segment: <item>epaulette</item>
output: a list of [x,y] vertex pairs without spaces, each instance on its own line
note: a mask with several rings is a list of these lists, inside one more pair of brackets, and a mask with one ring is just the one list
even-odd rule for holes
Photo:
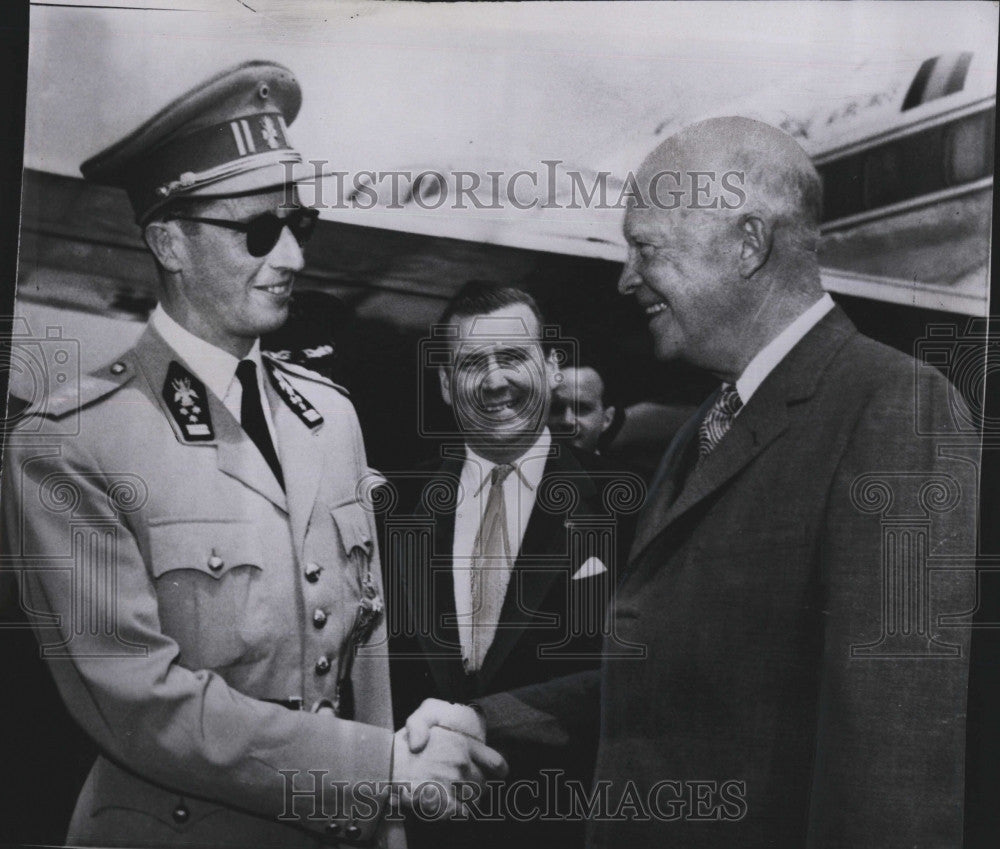
[[34,415],[57,419],[88,406],[112,394],[128,383],[135,376],[135,367],[125,355],[81,377],[78,383],[61,386],[37,399],[31,400],[22,415]]
[[350,397],[349,391],[344,387],[335,383],[323,375],[302,366],[284,360],[267,351],[261,351],[262,358],[266,359],[272,365],[291,374],[332,388],[338,391],[346,397]]

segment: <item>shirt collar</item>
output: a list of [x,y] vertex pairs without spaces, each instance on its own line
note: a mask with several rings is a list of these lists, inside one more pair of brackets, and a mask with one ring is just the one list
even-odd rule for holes
[[[541,481],[546,463],[549,456],[551,444],[551,434],[546,426],[535,443],[516,460],[511,463],[515,468],[515,472],[511,477],[517,478],[523,485],[532,490],[536,489]],[[481,456],[467,445],[466,452],[465,468],[475,467],[480,473],[480,480],[476,490],[488,479],[493,469],[497,464]]]
[[828,293],[824,293],[821,298],[802,313],[762,349],[752,359],[736,382],[736,386],[741,402],[745,405],[767,377],[808,332],[836,305]]
[[[179,354],[195,375],[220,400],[224,399],[234,378],[240,359],[194,335],[169,316],[161,305],[157,305],[149,321],[166,343]],[[244,358],[254,362],[260,375],[262,367],[259,339],[254,341],[252,349]]]

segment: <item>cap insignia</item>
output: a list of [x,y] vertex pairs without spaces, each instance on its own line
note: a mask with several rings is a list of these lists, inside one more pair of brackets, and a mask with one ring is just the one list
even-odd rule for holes
[[262,136],[270,149],[277,149],[280,145],[279,131],[270,115],[265,115],[260,120],[262,131]]

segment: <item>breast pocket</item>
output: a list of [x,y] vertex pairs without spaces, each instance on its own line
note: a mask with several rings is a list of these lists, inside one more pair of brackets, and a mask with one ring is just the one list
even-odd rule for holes
[[262,549],[253,526],[247,522],[206,522],[177,520],[151,525],[150,530],[151,564],[158,600],[162,630],[180,645],[182,664],[193,669],[224,667],[251,659],[254,646],[260,644],[260,628],[265,623],[257,613],[261,598],[268,595],[263,585]]
[[374,542],[369,523],[369,516],[359,502],[350,502],[330,509],[345,556],[357,564],[366,567],[374,552]]
[[369,643],[373,634],[383,620],[384,608],[380,576],[377,569],[371,569],[376,547],[371,527],[371,516],[359,502],[350,502],[331,509],[331,513],[343,551],[347,559],[347,567],[342,574],[347,585],[344,597],[344,608],[345,620],[353,623],[350,628],[351,638],[358,645]]

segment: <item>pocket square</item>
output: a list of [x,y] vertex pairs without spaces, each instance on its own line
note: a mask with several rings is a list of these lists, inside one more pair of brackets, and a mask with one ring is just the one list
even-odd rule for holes
[[603,562],[597,557],[590,557],[584,562],[572,577],[573,580],[578,580],[593,577],[601,574],[607,571],[607,569]]

